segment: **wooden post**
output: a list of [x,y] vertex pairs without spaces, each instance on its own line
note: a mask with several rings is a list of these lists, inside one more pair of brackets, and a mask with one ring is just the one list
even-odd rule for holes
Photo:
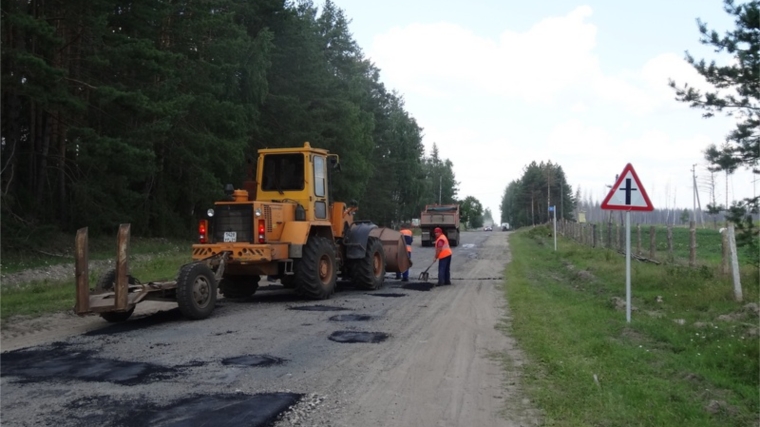
[[636,254],[639,255],[641,254],[641,223],[637,224],[637,243]]
[[742,302],[743,298],[742,289],[740,281],[740,273],[739,269],[737,251],[736,247],[734,225],[730,224],[727,231],[731,258],[731,266],[735,298],[737,302]]
[[655,226],[650,226],[650,230],[649,234],[650,236],[650,240],[649,247],[650,245],[649,254],[649,258],[653,260],[655,259],[656,249],[656,242],[655,235],[656,231],[655,230]]
[[696,265],[696,221],[690,221],[690,241],[689,264],[690,267],[695,267]]
[[89,259],[88,246],[88,227],[78,229],[75,240],[75,249],[76,257],[75,270],[76,298],[74,310],[76,314],[84,314],[89,312],[89,270],[88,263]]
[[114,288],[114,306],[117,311],[126,310],[128,298],[128,254],[130,239],[130,224],[120,224],[117,237],[117,251],[116,274],[116,282]]
[[673,243],[672,226],[668,224],[667,229],[667,244],[668,260],[671,262],[675,261],[674,260],[673,249]]
[[610,218],[608,222],[607,223],[607,236],[606,234],[607,242],[606,247],[609,248],[607,249],[612,248],[612,228],[611,215]]
[[728,275],[730,271],[729,267],[730,257],[728,230],[724,229],[722,233],[722,259],[721,270],[723,275]]
[[592,247],[596,248],[597,246],[597,239],[598,241],[597,232],[597,224],[593,224],[592,227]]

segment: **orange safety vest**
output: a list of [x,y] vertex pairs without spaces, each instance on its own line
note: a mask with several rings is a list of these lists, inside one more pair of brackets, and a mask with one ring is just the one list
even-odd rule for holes
[[408,253],[411,254],[412,250],[412,244],[413,234],[411,230],[405,229],[403,229],[399,231],[404,237],[404,239],[406,247]]
[[[441,259],[453,255],[447,238],[443,233],[436,239],[435,245],[436,251],[436,259]],[[443,244],[440,248],[438,244],[439,240],[443,242]]]

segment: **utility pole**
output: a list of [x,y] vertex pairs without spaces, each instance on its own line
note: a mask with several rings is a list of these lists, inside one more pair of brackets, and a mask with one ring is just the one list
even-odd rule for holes
[[697,195],[696,180],[695,170],[696,164],[693,164],[692,170],[693,178],[693,220],[696,224],[697,220],[696,213],[696,199]]

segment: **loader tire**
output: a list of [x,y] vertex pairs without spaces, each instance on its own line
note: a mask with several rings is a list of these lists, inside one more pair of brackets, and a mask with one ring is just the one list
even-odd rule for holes
[[329,298],[335,291],[337,279],[336,256],[332,242],[325,238],[312,236],[303,247],[302,258],[294,264],[295,290],[302,296],[309,299],[319,300]]
[[228,276],[222,278],[219,283],[218,286],[220,293],[227,298],[247,298],[253,295],[259,287],[260,276]]
[[[95,293],[106,292],[113,292],[115,287],[116,275],[116,269],[109,269],[99,279],[95,287]],[[121,312],[113,311],[100,313],[100,316],[106,321],[110,323],[116,323],[123,322],[129,319],[133,313],[135,308],[133,305],[129,310]],[[136,279],[130,275],[127,275],[128,284],[132,285],[136,284]]]
[[217,287],[212,270],[204,264],[200,263],[191,263],[182,266],[178,275],[177,282],[176,297],[179,308],[185,317],[194,320],[204,319],[210,316],[215,307],[217,296]]
[[353,284],[358,288],[368,290],[376,290],[381,288],[384,282],[385,270],[385,258],[382,243],[378,238],[370,237],[368,240],[364,258],[350,261],[350,273]]

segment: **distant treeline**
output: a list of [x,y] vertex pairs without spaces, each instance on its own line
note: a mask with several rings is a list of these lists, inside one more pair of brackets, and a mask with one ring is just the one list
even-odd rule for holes
[[4,0],[2,8],[2,180],[1,195],[3,244],[25,238],[30,232],[48,229],[69,232],[88,225],[92,233],[113,232],[118,223],[131,222],[135,234],[150,236],[186,236],[193,233],[196,216],[221,196],[224,183],[242,184],[247,158],[255,158],[258,148],[300,146],[305,142],[341,155],[342,172],[334,175],[332,199],[359,202],[360,216],[385,225],[417,217],[426,203],[456,201],[457,186],[451,161],[439,158],[437,148],[427,157],[422,142],[423,131],[404,106],[403,96],[380,83],[379,69],[365,57],[348,30],[349,19],[330,0],[320,9],[310,2],[277,0],[141,1],[99,0]]

